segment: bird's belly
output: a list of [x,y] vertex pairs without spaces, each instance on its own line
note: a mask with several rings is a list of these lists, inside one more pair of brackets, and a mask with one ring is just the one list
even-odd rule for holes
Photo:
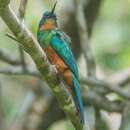
[[59,74],[63,76],[63,78],[66,82],[69,87],[73,86],[72,85],[72,74],[70,70],[66,64],[64,62],[53,49],[50,45],[49,47],[45,48],[44,49],[45,52],[48,58],[51,63],[51,64],[56,65],[56,68]]

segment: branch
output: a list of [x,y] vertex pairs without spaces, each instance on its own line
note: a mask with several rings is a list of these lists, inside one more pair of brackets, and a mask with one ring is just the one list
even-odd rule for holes
[[107,79],[111,81],[110,82],[117,84],[121,86],[124,86],[128,84],[129,82],[130,84],[130,68],[126,68],[128,69],[120,70],[122,71],[118,72],[110,77],[110,78]]
[[[88,85],[94,87],[98,87],[99,90],[99,87],[103,89],[101,90],[106,93],[105,94],[109,93],[107,92],[114,92],[119,95],[123,97],[123,98],[130,99],[130,97],[129,93],[123,92],[121,88],[120,90],[120,86],[114,85],[106,82],[102,80],[99,80],[91,78],[83,78],[83,76],[80,80],[81,84],[86,85]],[[17,67],[17,68],[12,67],[10,68],[1,68],[0,71],[1,74],[12,75],[24,75],[33,76],[38,78],[42,78],[41,77],[40,73],[33,69],[34,68],[28,67],[26,71],[23,71],[23,69]]]
[[122,116],[122,118],[121,125],[119,130],[129,130],[130,128],[130,103],[128,102],[124,109]]
[[110,130],[109,127],[108,122],[107,124],[107,120],[105,120],[102,116],[102,114],[99,108],[97,108],[95,109],[96,119],[97,117],[95,125],[96,130]]
[[82,50],[85,58],[87,71],[87,75],[90,76],[94,76],[95,78],[95,72],[96,70],[95,63],[91,50],[92,52],[90,45],[88,34],[88,31],[85,17],[83,5],[84,4],[83,2],[85,1],[81,0],[77,0],[75,1],[77,9],[76,12],[77,10],[77,16],[76,14],[77,21],[78,29],[80,40]]
[[[85,105],[91,104],[95,106],[97,108],[103,109],[103,110],[111,112],[120,112],[118,113],[122,112],[123,108],[125,107],[124,103],[120,103],[109,101],[105,98],[99,95],[94,92],[91,91],[87,92],[85,91],[83,95],[84,101],[85,101]],[[50,112],[46,114],[49,115],[46,117],[53,117],[51,118],[46,118],[45,117],[46,121],[44,119],[43,125],[44,126],[40,128],[46,128],[43,130],[47,130],[48,126],[49,126],[48,123],[51,124],[58,120],[60,120],[64,118],[65,118],[61,113],[60,115],[61,111],[57,111],[56,105],[54,103],[48,112]],[[58,115],[58,119],[57,117]],[[60,114],[57,114],[58,113]],[[47,120],[48,119],[50,120]]]
[[26,71],[22,71],[24,70],[20,67],[9,67],[7,68],[1,68],[0,70],[0,74],[11,75],[24,75],[33,76],[39,78],[40,78],[40,73],[39,73],[32,68],[28,68]]
[[[46,112],[44,114],[44,106],[46,104],[43,104],[45,98],[42,96],[45,94],[48,95],[48,92],[44,91],[43,90],[44,94],[43,95],[42,93],[42,89],[40,88],[46,88],[44,87],[36,86],[33,90],[36,94],[36,96],[33,101],[34,102],[30,104],[31,101],[29,99],[28,105],[32,105],[24,108],[27,108],[24,113],[29,113],[23,115],[28,115],[23,117],[25,121],[23,122],[19,121],[20,118],[21,120],[21,114],[19,118],[17,118],[17,121],[13,123],[13,126],[11,130],[17,130],[15,129],[24,130],[21,128],[28,128],[28,130],[30,130],[30,125],[37,129],[38,130],[43,130],[41,129],[47,130],[54,122],[65,118],[64,114],[63,113],[58,107],[58,105],[55,99],[52,100],[51,103],[47,104],[46,107],[48,108]],[[100,96],[96,93],[92,91],[87,92],[85,91],[84,90],[83,96],[85,100],[85,105],[91,104],[98,108],[103,109],[110,112],[121,112],[124,107],[124,106],[123,102],[122,104],[114,102],[109,101],[105,98]],[[36,123],[28,117],[30,117],[32,114],[34,118],[36,116],[38,120],[38,123],[36,120]],[[39,106],[40,110],[43,110],[43,111],[37,111],[36,107],[34,106]],[[34,89],[38,89],[38,91],[36,90]],[[36,104],[38,105],[33,105]],[[42,86],[44,86],[43,84]],[[47,101],[48,103],[48,100]],[[41,103],[38,103],[39,102]]]
[[[27,0],[21,0],[18,13],[18,16],[22,23],[23,22],[24,24],[24,21],[25,13],[27,5]],[[23,49],[21,45],[19,45],[19,49],[21,61],[21,65],[22,65],[24,71],[26,71],[26,64],[25,60],[24,53]],[[12,35],[8,33],[5,35],[7,36],[13,40],[17,42],[18,42],[16,38]]]
[[120,87],[120,86],[114,84],[114,85],[110,83],[108,83],[104,81],[91,78],[81,78],[81,80],[80,80],[82,84],[87,85],[91,85],[93,87],[94,86],[103,88],[108,90],[106,91],[113,92],[114,92],[122,97],[126,99],[130,99],[130,97],[129,93],[127,93],[123,91],[122,90]]
[[16,38],[12,35],[9,33],[4,34],[11,39],[17,42],[18,42]]
[[122,111],[124,107],[124,103],[118,103],[110,101],[104,97],[99,95],[99,94],[93,91],[89,90],[90,91],[84,91],[83,94],[84,100],[87,105],[89,103],[95,106],[96,107],[101,108],[99,109],[104,109],[105,111],[114,112],[122,112]]
[[5,50],[1,49],[0,50],[0,60],[1,60],[9,64],[14,65],[21,65],[21,61],[17,58],[16,59],[15,55],[11,54]]
[[4,113],[3,102],[2,98],[3,100],[2,93],[2,89],[1,91],[2,87],[0,82],[0,129],[5,130],[6,129],[5,120]]
[[[93,91],[90,91],[87,90],[83,91],[82,95],[84,99],[85,103],[85,105],[87,104],[91,104],[98,108],[103,109],[110,112],[122,112],[122,110],[124,107],[124,103],[118,103],[107,100],[105,97],[101,96],[97,93]],[[51,102],[51,107],[47,108],[49,109],[47,113],[44,115],[46,118],[45,117],[42,123],[41,122],[42,127],[40,128],[44,128],[46,130],[50,125],[51,124],[56,121],[61,119],[65,117],[64,116],[61,110],[60,111],[57,107],[56,101],[52,101],[54,102]],[[5,74],[22,75],[28,75],[33,76],[40,77],[40,74],[32,69],[31,71],[31,69],[25,72],[20,68],[5,68],[5,69],[1,71],[0,69],[0,74],[1,72]],[[99,85],[104,85],[105,87],[105,84],[101,84],[103,83],[98,81],[99,80],[94,81],[93,79],[93,81],[89,79],[88,83],[92,86],[92,85],[96,84],[97,85],[96,88]],[[25,126],[28,124],[25,124],[23,125],[22,126],[26,125]],[[52,115],[54,115],[53,117],[52,119]],[[39,88],[38,85],[37,88]]]
[[[121,112],[122,108],[123,108],[122,105],[117,104],[113,102],[109,101],[104,97],[102,97],[98,94],[93,91],[94,92],[86,90],[82,93],[82,94],[84,98],[84,101],[87,102],[93,103],[93,105],[100,108],[111,112],[115,111],[116,112]],[[3,69],[5,68],[0,69],[0,73],[2,74],[13,75],[24,75],[33,76],[39,78],[41,78],[39,73],[35,70],[30,68],[30,67],[26,70],[28,71],[24,71],[20,68],[16,68],[15,66],[15,68],[11,67],[12,68],[7,68]],[[81,83],[85,84],[86,86],[86,84],[92,86],[101,87],[99,86],[106,87],[110,87],[109,84],[104,82],[105,81],[95,80],[90,78],[86,78],[86,79],[84,82],[82,78],[81,80]],[[129,98],[129,92],[125,97]],[[119,89],[119,86],[118,87]]]
[[[25,60],[24,53],[23,49],[21,45],[18,45],[20,54],[21,64],[24,72],[25,70],[26,72],[26,64]],[[8,33],[7,32],[6,36],[15,41],[18,42],[16,38],[12,35]]]
[[[116,111],[114,112],[121,112],[121,111],[123,107],[121,104],[118,104],[114,102],[112,102],[108,100],[104,97],[101,97],[98,93],[94,92],[96,91],[84,90],[82,94],[83,97],[85,102],[92,103],[94,104],[92,105],[96,105],[95,106],[108,111],[112,112]],[[0,73],[10,75],[24,75],[33,76],[38,78],[42,78],[40,76],[40,72],[39,74],[36,70],[30,68],[30,67],[26,70],[28,71],[24,71],[20,68],[15,68],[17,67],[13,68],[13,67],[11,68],[7,68],[3,69],[5,68],[0,69]],[[96,80],[90,78],[86,78],[86,80],[85,84],[87,83],[88,85],[93,86],[99,87],[100,86],[107,87],[105,86],[109,84],[104,83],[104,81]],[[81,84],[83,80],[84,79],[81,79]]]
[[62,119],[65,119],[66,118],[63,112],[63,111],[60,110],[58,106],[57,101],[54,99],[56,98],[54,98],[51,103],[49,108],[48,109],[48,110],[44,116],[43,122],[41,123],[41,127],[42,129],[40,130],[48,130],[48,129],[52,124],[53,126],[53,122],[54,124],[57,120],[58,121]]
[[18,17],[22,20],[24,20],[26,9],[28,0],[21,0],[19,8]]
[[31,56],[37,67],[42,76],[43,81],[44,79],[46,80],[57,99],[60,105],[60,106],[69,118],[76,129],[77,130],[82,130],[82,126],[81,126],[79,118],[77,115],[77,111],[71,96],[67,89],[66,88],[63,83],[57,80],[57,76],[54,69],[53,70],[52,72],[50,69],[50,63],[49,63],[45,54],[38,43],[34,38],[25,25],[22,25],[20,21],[17,16],[16,16],[12,10],[8,5],[10,1],[8,0],[0,0],[0,14],[2,18],[7,25],[13,33],[14,35],[27,53]]
[[[81,47],[84,57],[86,64],[86,68],[87,74],[85,75],[90,76],[95,78],[96,76],[96,67],[95,62],[92,55],[91,50],[91,46],[90,48],[88,33],[86,21],[84,11],[83,4],[84,6],[83,2],[89,2],[86,0],[75,0],[76,10],[76,17],[78,29],[79,36]],[[91,127],[91,123],[88,122],[88,126],[90,125]],[[93,123],[94,125],[94,122]]]
[[[18,16],[22,23],[23,22],[24,24],[24,19],[27,5],[28,0],[21,0],[18,13]],[[22,66],[24,71],[26,71],[27,67],[26,69],[26,64],[25,60],[24,51],[21,45],[19,45],[19,49],[20,55]]]
[[104,0],[87,0],[87,2],[85,2],[84,6],[85,18],[87,19],[86,22],[88,29],[88,33],[90,37],[92,34],[93,26],[95,22],[99,12],[100,7],[103,1]]
[[46,117],[46,113],[48,113],[50,107],[53,99],[52,100],[52,96],[49,92],[47,88],[48,86],[42,82],[38,80],[33,80],[34,85],[33,83],[31,86],[31,92],[30,90],[26,97],[19,112],[15,121],[11,125],[9,130],[25,130],[23,129],[30,130],[34,129],[38,130],[42,130],[41,124],[43,124]]
[[48,129],[51,125],[57,121],[58,121],[65,118],[65,115],[61,109],[59,108],[58,103],[54,97],[53,97],[48,88],[47,84],[42,81],[38,79],[34,79],[33,77],[33,81],[30,86],[29,89],[31,88],[27,94],[17,115],[16,116],[15,120],[14,120],[8,130],[35,130],[33,129],[40,130],[48,130]]
[[[77,26],[76,17],[76,8],[72,8],[74,7],[74,2],[76,1],[72,0],[70,1],[73,1],[69,3],[71,5],[69,6],[68,6],[68,2],[64,1],[63,0],[63,5],[64,5],[61,11],[60,12],[61,18],[63,22],[62,29],[71,37],[72,43],[72,50],[76,58],[77,59],[78,59],[82,52],[81,51],[81,47],[79,38],[79,34]],[[90,38],[93,27],[93,23],[95,22],[97,15],[99,11],[98,11],[101,4],[101,0],[87,0],[84,2],[85,18],[87,19],[86,23],[87,21],[88,32],[89,38]]]
[[21,45],[18,46],[20,55],[21,63],[23,71],[26,71],[27,70],[27,66],[25,60],[24,51]]

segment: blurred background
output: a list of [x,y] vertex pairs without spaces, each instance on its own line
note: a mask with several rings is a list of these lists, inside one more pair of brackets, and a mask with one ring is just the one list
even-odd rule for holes
[[[84,5],[84,11],[88,27],[88,31],[89,43],[91,43],[91,52],[94,58],[96,65],[96,78],[109,82],[113,84],[117,84],[125,78],[130,76],[130,68],[129,70],[130,62],[130,0],[88,0]],[[46,87],[42,94],[41,90],[42,86],[46,86],[44,82],[40,81],[37,77],[33,76],[9,74],[2,74],[3,70],[18,69],[19,71],[20,65],[14,64],[9,64],[4,60],[0,57],[0,114],[0,129],[19,130],[43,130],[41,129],[50,130],[72,130],[74,129],[71,124],[64,116],[63,112],[60,112],[58,105],[56,101],[53,97],[50,90]],[[73,52],[77,60],[79,70],[81,77],[86,75],[86,67],[80,43],[76,19],[76,8],[73,0],[58,0],[56,11],[57,16],[60,27],[71,37],[73,44],[72,43]],[[128,129],[120,129],[121,117],[121,112],[103,110],[99,107],[102,117],[101,122],[97,122],[100,124],[95,129],[96,119],[96,111],[91,102],[86,106],[88,119],[92,126],[91,130],[120,130],[130,130],[130,126]],[[25,18],[25,23],[29,29],[34,35],[36,37],[38,25],[40,19],[42,15],[45,10],[51,10],[54,0],[28,0],[27,8]],[[20,59],[20,55],[19,48],[17,42],[7,37],[5,34],[10,33],[9,29],[4,22],[0,18],[0,56],[4,53],[12,57],[13,60]],[[110,93],[104,97],[110,101],[119,102],[123,103],[127,101],[115,93]],[[24,51],[24,56],[26,64],[34,70],[37,70],[32,60],[28,54]],[[21,0],[11,0],[11,6],[16,14]],[[52,120],[48,123],[46,122],[52,118],[47,115],[48,109],[53,112],[57,112],[57,118],[52,121]],[[46,104],[45,99],[50,102],[52,101],[57,105],[53,110],[48,107],[52,105],[51,102],[46,109]],[[124,88],[128,92],[130,93],[128,81]],[[100,94],[101,98],[103,96]],[[45,123],[42,122],[45,120]]]

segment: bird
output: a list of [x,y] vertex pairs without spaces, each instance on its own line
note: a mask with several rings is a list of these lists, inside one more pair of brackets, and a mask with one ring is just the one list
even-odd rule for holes
[[73,98],[80,120],[81,124],[84,124],[84,110],[83,103],[80,90],[79,76],[77,64],[71,49],[71,40],[69,36],[58,27],[57,18],[56,13],[55,15],[55,10],[57,2],[56,1],[51,11],[45,11],[39,23],[37,34],[37,39],[40,45],[46,54],[48,59],[52,65],[53,65],[56,67],[58,75],[62,77],[65,83]]

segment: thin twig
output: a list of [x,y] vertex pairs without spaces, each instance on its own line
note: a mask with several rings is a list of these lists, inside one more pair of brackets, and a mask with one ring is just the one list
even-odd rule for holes
[[[18,12],[18,16],[21,21],[21,23],[22,21],[24,25],[24,22],[26,10],[28,0],[21,0],[20,3],[19,9]],[[21,45],[18,45],[19,47],[20,56],[22,65],[23,71],[26,71],[27,70],[26,65],[24,53],[24,51]]]
[[39,78],[40,78],[40,72],[39,74],[36,70],[35,72],[33,68],[31,68],[33,69],[29,68],[25,71],[22,71],[24,70],[20,68],[22,67],[9,67],[7,68],[1,68],[0,70],[0,74],[11,75],[16,75],[23,76],[21,75],[33,76]]
[[18,16],[22,21],[25,17],[26,9],[28,0],[21,0],[20,3],[18,15]]
[[120,86],[114,84],[108,83],[102,80],[99,80],[91,78],[81,78],[81,80],[80,80],[82,84],[87,85],[85,84],[90,85],[93,87],[94,86],[99,87],[103,87],[101,88],[107,89],[108,92],[114,92],[124,98],[129,99],[130,99],[130,97],[129,93],[122,91],[122,88],[121,90]]
[[17,45],[19,46],[19,51],[20,55],[21,63],[23,70],[23,71],[27,71],[27,66],[25,60],[24,52],[22,46],[21,45]]
[[122,112],[122,111],[124,107],[124,103],[117,103],[113,101],[110,101],[106,98],[98,94],[97,92],[89,90],[88,92],[88,90],[86,91],[85,91],[82,93],[83,97],[85,100],[84,100],[87,105],[88,103],[93,105],[101,109],[103,109],[110,112]]
[[19,41],[14,37],[14,36],[9,33],[4,34],[11,39],[17,42]]
[[[26,72],[26,64],[24,56],[24,52],[22,46],[20,45],[18,45],[20,54],[21,64],[24,72],[25,70]],[[9,33],[6,33],[6,36],[17,42],[18,42],[18,41],[14,36]]]
[[14,54],[10,54],[7,50],[1,49],[0,50],[0,60],[5,62],[11,65],[12,65],[16,66],[21,65],[21,61],[17,58],[16,57]]
[[[24,19],[27,5],[27,0],[21,0],[18,13],[18,16],[21,21],[24,22]],[[26,71],[26,65],[24,53],[23,49],[21,45],[18,45],[20,54],[21,61],[21,65],[22,65],[24,71]],[[18,42],[18,40],[12,35],[8,33],[5,35],[7,36],[13,40]]]

